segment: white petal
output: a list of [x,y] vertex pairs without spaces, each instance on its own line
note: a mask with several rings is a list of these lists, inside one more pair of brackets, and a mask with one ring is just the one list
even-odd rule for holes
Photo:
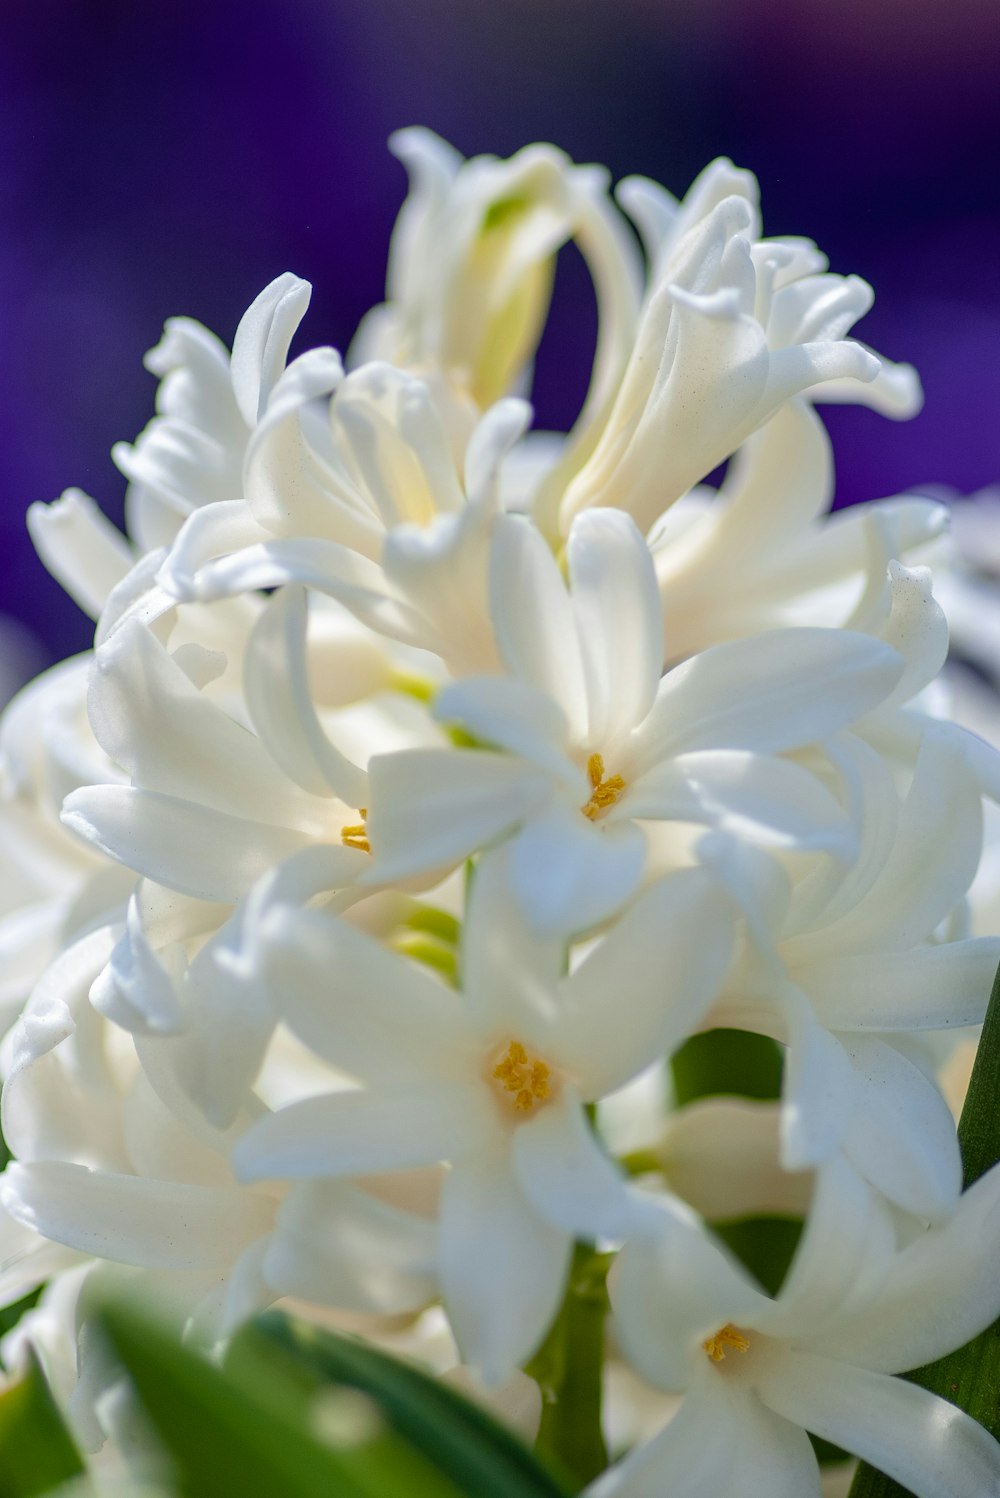
[[787,1170],[809,1169],[829,1159],[846,1134],[855,1110],[857,1086],[852,1065],[841,1043],[818,1022],[804,997],[790,988],[781,995],[781,1006],[787,1021],[789,1033],[782,1101],[782,1163]]
[[732,958],[737,917],[732,903],[705,871],[691,868],[656,882],[625,912],[563,985],[553,1029],[553,1053],[576,1077],[585,1099],[595,1100],[619,1088],[653,1062],[669,1055],[700,1023],[721,986]]
[[54,1161],[28,1165],[10,1164],[0,1186],[0,1199],[14,1218],[41,1233],[82,1252],[141,1267],[185,1270],[227,1268],[243,1246],[270,1229],[274,1206],[265,1198],[238,1188],[205,1187],[110,1173]]
[[397,1208],[348,1182],[296,1183],[282,1202],[266,1253],[262,1272],[277,1293],[347,1310],[384,1315],[410,1311],[428,1303],[437,1294],[435,1267],[437,1225]]
[[175,945],[158,952],[143,928],[141,903],[137,895],[130,896],[126,920],[126,930],[117,943],[109,963],[92,985],[90,997],[95,1009],[126,1029],[165,1034],[176,1031],[182,1024],[182,1014],[175,984],[182,971],[182,955]]
[[785,1171],[778,1166],[779,1105],[722,1096],[701,1099],[672,1114],[659,1152],[670,1187],[707,1220],[717,1222],[762,1215],[805,1217],[809,1206],[813,1184],[811,1174]]
[[629,785],[618,806],[612,807],[607,819],[610,823],[626,816],[641,819],[672,820],[701,824],[769,846],[805,851],[826,851],[845,859],[856,852],[856,836],[838,803],[818,778],[794,762],[751,751],[717,749],[681,754],[654,767]]
[[359,807],[367,802],[367,775],[332,745],[320,725],[310,690],[306,641],[308,610],[306,590],[292,586],[281,590],[267,603],[247,643],[244,671],[244,683],[248,710],[262,745],[287,776],[313,795],[328,796],[335,793],[349,807]]
[[503,661],[512,675],[550,696],[565,712],[572,734],[579,735],[586,731],[586,700],[582,659],[572,603],[553,555],[537,530],[519,517],[508,516],[499,521],[494,529],[491,560],[491,596],[494,625]]
[[485,1083],[433,1082],[428,1078],[421,1087],[399,1088],[388,1094],[348,1091],[304,1099],[258,1121],[239,1142],[233,1152],[233,1167],[242,1180],[282,1177],[305,1179],[384,1172],[464,1157],[494,1140],[500,1124]]
[[798,1337],[815,1329],[821,1341],[824,1329],[855,1305],[871,1304],[884,1284],[891,1268],[895,1241],[893,1222],[885,1205],[847,1162],[836,1156],[817,1173],[815,1191],[805,1229],[777,1301],[771,1304],[756,1324],[769,1335]]
[[959,1409],[914,1384],[810,1354],[789,1352],[759,1381],[759,1394],[777,1413],[862,1457],[920,1498],[982,1498],[1000,1491],[1000,1446],[984,1428]]
[[608,1287],[615,1318],[615,1334],[627,1358],[648,1381],[667,1392],[683,1391],[704,1359],[701,1343],[728,1322],[752,1326],[774,1304],[753,1286],[746,1274],[690,1212],[675,1201],[659,1201],[652,1231],[638,1231],[621,1250],[609,1274]]
[[656,576],[648,547],[631,517],[620,511],[604,509],[584,512],[574,520],[567,545],[573,611],[579,638],[587,690],[589,744],[599,748],[607,746],[614,734],[624,734],[643,721],[652,706],[663,669],[663,622]]
[[498,676],[474,676],[445,687],[434,699],[434,715],[440,722],[458,722],[480,741],[525,757],[558,779],[579,790],[582,805],[589,794],[586,778],[567,756],[568,726],[564,714],[553,699],[525,682]]
[[909,1243],[892,1261],[891,1273],[854,1313],[841,1316],[816,1343],[816,1350],[888,1374],[926,1365],[971,1340],[1000,1316],[1000,1284],[993,1247],[1000,1232],[1000,1168],[995,1167],[963,1193],[950,1216]]
[[242,416],[249,429],[255,426],[266,404],[268,395],[284,366],[291,339],[308,306],[312,286],[287,271],[270,283],[253,302],[241,320],[234,339],[231,366],[233,390]]
[[953,942],[925,944],[908,951],[836,955],[795,969],[795,980],[810,996],[827,1028],[839,1030],[911,1031],[977,1025],[984,1019],[992,983],[1000,958],[1000,937],[982,937]]
[[562,937],[540,936],[527,918],[516,895],[511,867],[511,842],[485,853],[477,862],[468,895],[462,934],[460,967],[464,1006],[470,1022],[485,1040],[512,1034],[530,1047],[545,1051],[549,1042],[553,1017],[558,1007],[558,981],[565,971],[566,947]]
[[[733,1476],[741,1469],[743,1449],[740,1443],[740,1422],[733,1419],[734,1407],[754,1397],[750,1392],[730,1388],[720,1378],[707,1378],[684,1398],[683,1402],[664,1430],[649,1441],[640,1444],[585,1491],[588,1498],[666,1498],[707,1498],[729,1498]],[[813,1498],[806,1488],[798,1498]],[[747,1488],[741,1498],[751,1498]]]
[[76,791],[64,802],[62,820],[71,830],[139,874],[196,898],[233,903],[264,873],[314,840],[306,833],[233,816],[166,795],[119,786],[94,786]]
[[446,1177],[442,1198],[440,1228],[441,1280],[445,1304],[464,1362],[472,1364],[488,1383],[502,1383],[532,1354],[548,1329],[561,1301],[572,1247],[571,1237],[546,1223],[526,1199],[513,1174],[505,1150],[457,1165]]
[[336,541],[301,537],[252,544],[235,554],[206,563],[184,588],[183,595],[207,602],[263,588],[273,588],[297,582],[337,599],[369,627],[405,643],[421,644],[427,626],[419,614],[392,595],[381,567]]
[[556,1228],[578,1240],[593,1241],[599,1238],[625,1238],[632,1215],[626,1181],[598,1143],[577,1099],[567,1088],[560,1097],[515,1130],[513,1142],[513,1167],[521,1187],[537,1212]]
[[418,964],[389,950],[348,923],[311,910],[281,907],[268,916],[261,940],[275,1010],[311,1050],[351,1075],[392,1085],[418,1080],[425,1073],[437,1073],[447,1057],[460,1048],[466,1026],[457,995]]
[[581,932],[610,916],[631,896],[641,879],[646,857],[645,838],[639,829],[629,824],[596,828],[578,810],[556,800],[547,809],[530,818],[514,840],[511,850],[511,875],[524,915],[539,936],[569,935]]
[[487,410],[472,432],[466,451],[464,465],[464,478],[465,490],[470,503],[487,503],[499,494],[500,472],[502,463],[530,425],[533,413],[529,404],[524,400],[508,397],[497,402]]
[[923,734],[913,780],[901,811],[895,840],[878,878],[871,883],[862,902],[822,932],[825,949],[835,951],[901,949],[924,940],[963,898],[975,874],[981,852],[982,814],[980,789],[960,750],[949,740],[931,729]]
[[418,872],[449,868],[516,825],[530,814],[539,810],[552,793],[549,777],[535,767],[510,756],[493,752],[427,749],[374,756],[369,765],[370,799],[367,827],[374,858],[373,879],[397,881]]
[[96,655],[88,697],[88,708],[95,735],[111,758],[125,769],[141,789],[193,800],[222,812],[278,822],[293,818],[313,805],[277,768],[260,741],[199,691],[149,630],[134,622],[122,625]]
[[28,529],[38,555],[49,572],[91,618],[98,617],[110,593],[131,568],[134,558],[126,539],[106,518],[92,499],[78,489],[69,489],[53,504],[32,503],[27,512]]
[[841,1037],[858,1075],[854,1112],[843,1146],[851,1159],[890,1200],[920,1218],[940,1219],[953,1208],[961,1188],[961,1159],[952,1115],[943,1097],[932,1081],[894,1046],[876,1038],[858,1034]]
[[889,695],[902,673],[903,661],[896,651],[869,636],[844,630],[799,628],[769,631],[741,640],[710,648],[671,670],[663,680],[651,714],[641,731],[646,754],[657,760],[669,753],[712,747],[750,749],[765,753],[795,749],[823,739],[869,713]]

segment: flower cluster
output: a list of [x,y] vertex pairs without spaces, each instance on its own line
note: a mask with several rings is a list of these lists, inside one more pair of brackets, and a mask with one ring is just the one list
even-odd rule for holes
[[[124,536],[77,490],[29,515],[42,560],[97,623],[95,648],[26,687],[3,719],[3,1131],[13,1158],[0,1179],[0,1285],[5,1303],[48,1284],[5,1345],[8,1358],[34,1343],[90,1448],[128,1426],[129,1398],[88,1328],[95,1286],[124,1271],[208,1348],[260,1307],[289,1296],[378,1338],[405,1319],[490,1398],[525,1377],[571,1285],[575,1243],[606,1254],[615,1365],[681,1404],[665,1427],[595,1479],[593,1494],[769,1495],[805,1498],[821,1490],[808,1430],[872,1461],[924,1498],[977,1498],[1000,1489],[1000,1447],[967,1415],[894,1375],[957,1347],[1000,1314],[998,1172],[964,1192],[954,1121],[937,1079],[944,1033],[982,1022],[1000,938],[968,935],[967,896],[981,856],[983,797],[1000,789],[1000,759],[981,740],[937,715],[929,690],[947,655],[947,628],[922,559],[943,527],[942,506],[905,496],[830,516],[833,462],[815,403],[851,400],[901,418],[919,406],[917,377],[846,336],[872,300],[864,281],[835,275],[809,240],[763,237],[754,178],[719,160],[678,200],[643,178],[618,185],[547,146],[466,161],[425,131],[394,138],[412,183],[392,240],[387,300],[363,321],[346,363],[329,347],[287,358],[310,288],[288,273],[260,293],[227,348],[197,323],[175,318],[146,362],[160,380],[154,420],[113,456],[129,482]],[[569,435],[534,432],[526,396],[560,247],[573,241],[593,274],[600,320],[589,393]],[[782,1078],[774,1101],[681,1097],[674,1087],[691,1037],[721,1031],[771,1049]],[[712,1226],[775,1213],[804,1222],[789,1270],[772,1296],[727,1248]]]

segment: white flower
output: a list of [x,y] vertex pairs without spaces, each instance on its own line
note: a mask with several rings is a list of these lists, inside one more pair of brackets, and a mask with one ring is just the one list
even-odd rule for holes
[[97,745],[86,719],[86,685],[90,656],[79,656],[50,668],[22,690],[7,707],[0,724],[0,833],[5,854],[0,866],[0,1033],[6,1030],[46,967],[63,946],[128,894],[129,877],[59,823],[62,800],[69,792],[96,779],[113,780],[118,772]]
[[[845,279],[824,273],[825,261],[806,240],[761,240],[754,179],[720,160],[706,170],[654,249],[653,278],[638,330],[635,347],[612,409],[588,459],[573,478],[559,504],[560,528],[565,534],[574,515],[588,505],[614,505],[627,509],[645,530],[681,495],[736,449],[789,399],[807,391],[820,400],[828,383],[836,395],[858,398],[859,387],[877,381],[901,414],[912,414],[919,397],[912,370],[885,371],[881,360],[843,335],[871,304],[872,290],[857,277]],[[542,507],[552,502],[548,485]],[[648,189],[641,202],[650,207]]]
[[488,620],[487,565],[489,539],[500,510],[500,469],[503,458],[522,433],[531,413],[525,402],[509,399],[496,404],[479,420],[456,456],[427,383],[383,364],[372,363],[346,377],[326,411],[304,429],[303,413],[314,401],[310,386],[280,385],[248,451],[244,479],[246,501],[207,506],[189,519],[159,574],[168,599],[210,600],[297,581],[338,600],[371,628],[402,643],[433,651],[458,673],[492,668],[496,655]]
[[835,489],[830,441],[821,420],[804,399],[788,401],[737,453],[718,492],[699,487],[670,508],[649,536],[663,603],[667,660],[676,660],[721,641],[736,639],[780,625],[859,627],[852,617],[871,578],[883,574],[873,550],[873,530],[878,530],[888,562],[926,550],[942,532],[949,518],[944,506],[923,498],[903,496],[827,514]]
[[460,724],[491,749],[411,751],[373,758],[370,765],[369,834],[378,878],[391,879],[448,867],[500,836],[516,834],[512,870],[523,908],[540,931],[579,932],[621,906],[638,885],[647,862],[645,825],[667,822],[721,827],[775,846],[851,852],[852,838],[845,816],[822,782],[782,754],[825,739],[884,700],[899,678],[901,658],[879,641],[845,631],[790,629],[715,648],[661,676],[662,638],[659,597],[649,553],[629,517],[610,510],[579,516],[568,542],[569,591],[544,541],[528,523],[509,516],[496,527],[493,559],[493,614],[499,649],[511,678],[472,677],[443,690],[434,702],[437,717]]
[[589,405],[602,405],[610,378],[618,377],[633,336],[640,292],[640,269],[627,229],[606,197],[607,174],[600,168],[574,166],[563,153],[548,145],[529,146],[507,161],[485,156],[467,161],[431,131],[414,128],[396,132],[389,144],[410,172],[411,188],[392,237],[387,289],[388,301],[368,314],[351,349],[352,364],[384,358],[427,377],[442,376],[452,400],[481,411],[506,394],[519,393],[547,312],[556,252],[569,238],[576,238],[597,284],[602,323]]
[[[885,766],[862,746],[844,744],[842,753],[861,801],[862,846],[856,862],[794,886],[768,861],[728,847],[719,850],[718,875],[749,914],[748,938],[714,1016],[716,1023],[763,1030],[786,1045],[781,1161],[789,1170],[813,1169],[839,1148],[890,1201],[924,1219],[948,1214],[961,1188],[961,1164],[951,1113],[910,1039],[917,1033],[981,1023],[1000,954],[1000,938],[933,939],[963,898],[978,864],[981,832],[981,798],[974,777],[948,739],[926,735],[908,793],[899,801]],[[715,867],[712,849],[703,845],[702,856]]]
[[995,1169],[964,1194],[948,1220],[898,1249],[887,1209],[845,1164],[822,1170],[806,1230],[780,1295],[770,1301],[719,1247],[673,1209],[659,1220],[649,1207],[647,1225],[624,1247],[608,1279],[617,1335],[627,1356],[656,1387],[685,1394],[683,1405],[664,1431],[587,1489],[589,1498],[658,1498],[666,1489],[677,1498],[735,1498],[766,1493],[769,1498],[820,1498],[819,1471],[806,1429],[866,1459],[921,1498],[980,1498],[1000,1491],[1000,1445],[967,1414],[918,1386],[889,1376],[940,1357],[986,1327],[1000,1311],[1000,1288],[993,1247],[1000,1222],[1000,1171]]
[[[297,1102],[255,1125],[233,1154],[242,1179],[321,1178],[377,1173],[445,1161],[451,1166],[442,1188],[439,1271],[444,1299],[464,1359],[499,1382],[537,1346],[558,1306],[573,1237],[588,1228],[593,1235],[622,1220],[622,1185],[591,1134],[581,1106],[614,1090],[680,1041],[714,997],[728,964],[734,932],[732,908],[701,870],[687,870],[653,887],[568,977],[561,977],[562,944],[534,940],[508,897],[503,850],[479,863],[461,953],[461,997],[419,966],[388,951],[344,922],[293,908],[273,912],[265,931],[273,1004],[298,1036],[324,1059],[360,1080],[362,1086]],[[669,997],[664,996],[660,964],[671,973]]]

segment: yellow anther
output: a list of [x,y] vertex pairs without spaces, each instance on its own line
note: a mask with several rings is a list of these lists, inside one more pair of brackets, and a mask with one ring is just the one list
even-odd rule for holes
[[521,1042],[512,1041],[505,1054],[492,1071],[492,1077],[499,1082],[506,1092],[513,1095],[513,1107],[522,1112],[530,1111],[536,1103],[548,1099],[550,1095],[550,1069],[546,1063],[536,1058],[531,1058]]
[[716,1333],[704,1341],[702,1345],[705,1352],[713,1362],[719,1362],[725,1359],[728,1348],[743,1354],[750,1349],[750,1341],[731,1324],[727,1323]]
[[367,836],[366,820],[367,816],[367,809],[362,807],[358,809],[362,820],[359,824],[353,824],[342,827],[340,837],[344,845],[367,853],[371,852],[370,843]]
[[592,789],[590,799],[580,809],[588,819],[595,820],[609,807],[617,802],[626,787],[626,783],[622,776],[616,774],[605,779],[605,770],[603,758],[599,753],[592,753],[588,759],[587,770]]

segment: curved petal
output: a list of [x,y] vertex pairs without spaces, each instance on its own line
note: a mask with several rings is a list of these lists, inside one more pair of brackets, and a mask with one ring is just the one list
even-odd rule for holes
[[663,622],[656,576],[648,547],[631,517],[621,511],[605,509],[585,511],[575,519],[567,543],[572,605],[582,656],[588,708],[588,743],[605,749],[616,735],[624,735],[646,718],[655,698],[663,668]]
[[615,1091],[655,1061],[669,1055],[698,1026],[722,984],[734,953],[737,917],[732,902],[705,870],[690,868],[660,880],[635,901],[562,986],[551,1042],[554,1056],[577,1078],[583,1096],[590,1102]]
[[306,644],[308,609],[306,590],[294,585],[278,591],[267,603],[247,643],[244,668],[244,685],[248,711],[263,747],[287,776],[309,793],[325,797],[335,793],[348,807],[359,807],[367,802],[367,774],[334,747],[320,725],[310,690]]
[[509,755],[479,750],[425,749],[374,756],[369,765],[370,800],[367,827],[374,858],[372,880],[397,881],[415,873],[451,867],[541,809],[551,794],[551,779],[540,770]]
[[351,1075],[393,1086],[439,1072],[445,1060],[459,1049],[465,1036],[464,1016],[455,993],[418,964],[391,951],[346,922],[312,910],[285,906],[272,911],[260,936],[274,1008],[310,1050]]
[[616,912],[639,885],[646,860],[646,839],[637,827],[627,824],[597,829],[575,808],[555,800],[548,808],[528,820],[511,846],[511,874],[517,898],[530,925],[540,936],[571,935],[584,931]]
[[842,1145],[850,1158],[891,1201],[920,1218],[937,1220],[949,1213],[958,1199],[962,1177],[961,1157],[951,1111],[935,1084],[894,1046],[875,1037],[857,1034],[842,1037],[844,1048],[851,1059],[857,1078],[854,1112]]
[[854,1070],[840,1041],[819,1024],[805,998],[791,986],[781,994],[780,1005],[788,1027],[788,1044],[783,1085],[781,1125],[782,1163],[787,1170],[809,1169],[830,1159],[847,1132],[854,1114],[857,1086]]
[[1000,1167],[995,1167],[963,1193],[950,1216],[909,1243],[892,1261],[891,1272],[872,1295],[825,1330],[814,1349],[877,1371],[893,1373],[926,1365],[971,1340],[1000,1316],[1000,1280],[992,1247],[1000,1235]]
[[62,820],[67,827],[137,873],[195,898],[231,903],[240,898],[256,879],[293,854],[316,840],[306,833],[238,817],[159,793],[118,786],[93,786],[72,793],[63,804]]
[[807,992],[827,1028],[845,1031],[918,1031],[976,1025],[983,1022],[994,975],[1000,960],[1000,937],[982,937],[953,942],[924,944],[911,950],[837,955],[796,968],[793,978]]
[[644,761],[650,765],[672,753],[707,748],[745,749],[768,753],[792,750],[823,739],[848,726],[882,704],[902,674],[903,660],[895,650],[870,636],[845,630],[802,627],[767,631],[746,639],[712,647],[671,670],[663,679],[652,710],[640,732]]
[[1000,1490],[1000,1446],[984,1428],[961,1410],[912,1383],[803,1352],[788,1352],[758,1383],[759,1396],[779,1414],[865,1459],[919,1498],[981,1498]]
[[554,1015],[558,1007],[558,981],[565,971],[566,943],[560,936],[540,936],[526,917],[516,893],[511,867],[512,842],[485,853],[477,862],[468,895],[462,933],[460,966],[464,1011],[479,1034],[488,1041],[510,1034],[543,1053],[548,1047]]
[[[659,1434],[638,1446],[586,1490],[587,1498],[663,1498],[668,1492],[671,1498],[729,1498],[733,1476],[742,1469],[743,1452],[740,1442],[740,1422],[733,1418],[734,1405],[753,1398],[752,1394],[730,1389],[721,1379],[708,1376],[686,1396],[676,1414]],[[795,1498],[812,1498],[807,1489]]]
[[627,1182],[598,1143],[576,1097],[565,1088],[562,1095],[514,1131],[512,1158],[514,1171],[521,1188],[537,1212],[554,1227],[578,1240],[591,1242],[599,1238],[624,1239],[633,1213],[627,1197]]
[[672,820],[701,824],[769,846],[801,851],[826,851],[844,859],[856,852],[856,837],[843,809],[819,779],[794,762],[750,751],[715,749],[679,755],[658,765],[630,784],[618,804],[612,807],[606,820],[612,823],[620,818]]
[[286,271],[272,281],[256,298],[241,320],[234,339],[231,363],[231,378],[236,402],[248,428],[253,428],[263,412],[269,393],[283,369],[291,339],[308,306],[311,295],[311,284]]
[[135,784],[143,790],[196,801],[218,811],[278,823],[295,819],[313,804],[294,783],[281,774],[262,742],[200,691],[149,630],[135,621],[123,624],[97,652],[88,695],[88,709],[94,733],[110,757],[131,775]]
[[49,1238],[94,1256],[148,1268],[187,1270],[228,1268],[242,1247],[271,1228],[274,1204],[265,1197],[237,1188],[206,1187],[116,1174],[53,1160],[28,1165],[11,1163],[0,1181],[0,1200],[12,1217]]
[[817,1173],[814,1194],[805,1229],[780,1294],[756,1323],[768,1336],[800,1338],[815,1334],[821,1342],[825,1327],[837,1324],[839,1318],[856,1306],[874,1302],[891,1272],[895,1242],[893,1222],[885,1205],[847,1162],[836,1156]]
[[441,723],[458,722],[480,741],[522,756],[579,792],[582,804],[589,794],[585,776],[568,757],[568,727],[564,713],[553,699],[529,684],[512,678],[496,676],[477,676],[464,679],[445,688],[434,699],[434,715]]
[[399,1088],[386,1095],[365,1091],[346,1091],[303,1099],[256,1122],[236,1145],[232,1158],[235,1171],[241,1180],[287,1177],[302,1179],[381,1173],[468,1156],[493,1142],[500,1124],[485,1084],[426,1081],[422,1087]]
[[491,559],[491,604],[497,639],[503,661],[511,674],[551,697],[564,710],[574,737],[586,732],[586,700],[583,666],[573,607],[554,556],[536,529],[518,516],[506,516],[494,528]]
[[570,1236],[545,1222],[525,1197],[513,1173],[507,1152],[500,1151],[458,1164],[448,1174],[443,1188],[440,1223],[440,1276],[445,1304],[464,1362],[472,1364],[489,1384],[501,1384],[530,1356],[546,1333],[561,1301],[572,1247]]
[[27,512],[28,531],[43,565],[91,618],[98,617],[110,593],[131,568],[134,558],[127,540],[106,518],[92,499],[80,490],[71,488],[51,504],[32,503]]
[[[980,860],[982,832],[981,790],[957,745],[930,727],[923,733],[912,783],[900,812],[896,838],[880,873],[854,908],[821,932],[824,951],[899,950],[925,940],[966,894]],[[809,940],[807,951],[814,952],[820,949],[818,936]]]
[[390,1315],[416,1310],[431,1301],[438,1291],[435,1271],[438,1225],[396,1207],[345,1181],[296,1183],[280,1206],[263,1262],[263,1276],[279,1296],[288,1295],[350,1311]]
[[747,1274],[686,1208],[676,1201],[656,1201],[654,1217],[623,1246],[609,1274],[608,1288],[615,1319],[615,1334],[627,1358],[648,1381],[668,1392],[682,1392],[706,1362],[701,1343],[726,1323],[754,1326],[774,1303],[753,1286]]

